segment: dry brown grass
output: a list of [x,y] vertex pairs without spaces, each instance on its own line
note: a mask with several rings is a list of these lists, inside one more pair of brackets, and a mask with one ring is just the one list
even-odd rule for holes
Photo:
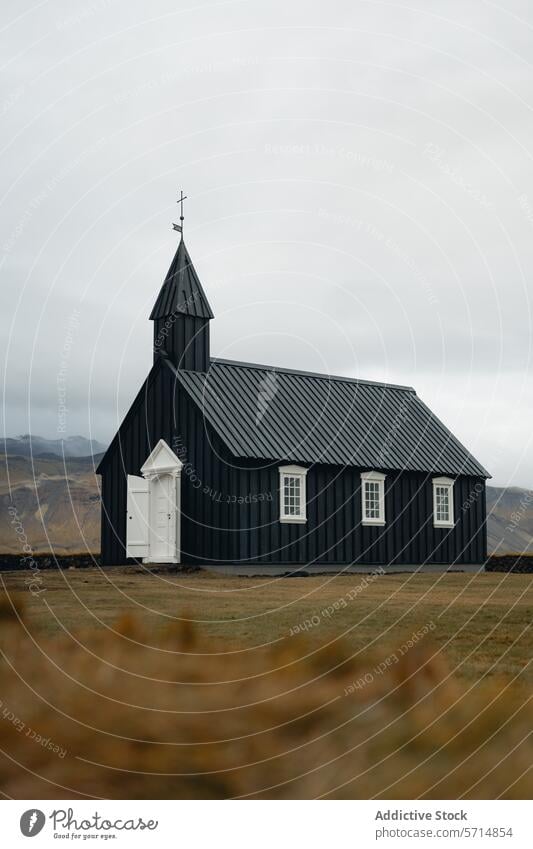
[[[528,576],[478,576],[471,591],[469,576],[425,576],[404,585],[407,575],[380,579],[344,609],[302,636],[289,636],[289,629],[344,594],[360,577],[341,578],[325,586],[323,579],[283,580],[273,584],[207,576],[156,576],[141,576],[121,571],[113,574],[113,587],[98,573],[45,573],[46,594],[35,600],[25,593],[26,611],[13,589],[24,584],[22,574],[5,576],[10,592],[0,607],[0,750],[0,787],[7,796],[18,798],[219,798],[248,796],[278,798],[351,797],[423,798],[530,798],[533,791],[530,686],[524,675],[512,681],[530,658],[531,641],[520,634],[531,620]],[[494,639],[491,657],[453,672],[462,651],[464,659],[490,633]],[[434,621],[436,626],[404,654],[399,648],[414,630]],[[471,631],[454,643],[452,629],[465,629],[468,618]],[[190,625],[190,618],[210,619],[209,623]],[[388,659],[390,663],[382,675],[374,670]],[[485,617],[471,619],[476,604]],[[490,678],[479,672],[495,665]],[[372,612],[357,628],[346,629]],[[140,609],[141,601],[158,612]],[[511,666],[504,661],[515,650]],[[61,633],[61,623],[72,633]]]
[[[27,590],[28,573],[7,572],[0,579],[9,592],[22,592],[26,599],[26,615],[30,629],[39,637],[81,628],[94,629],[109,627],[119,615],[127,612],[138,617],[150,635],[158,636],[168,624],[179,620],[185,610],[196,623],[200,636],[215,639],[221,646],[228,638],[252,647],[286,639],[294,627],[320,613],[323,608],[346,596],[364,577],[358,575],[272,580],[264,578],[252,579],[216,575],[206,572],[179,575],[168,572],[155,575],[119,567],[107,570],[87,569],[41,572],[42,586],[46,591],[36,599]],[[379,657],[418,626],[433,620],[437,625],[432,637],[443,650],[456,675],[473,683],[482,676],[519,675],[533,685],[531,630],[527,626],[533,621],[533,575],[490,573],[478,575],[457,573],[416,575],[410,574],[382,576],[331,617],[321,617],[320,626],[312,629],[308,635],[321,643],[343,636],[353,654],[371,647]]]

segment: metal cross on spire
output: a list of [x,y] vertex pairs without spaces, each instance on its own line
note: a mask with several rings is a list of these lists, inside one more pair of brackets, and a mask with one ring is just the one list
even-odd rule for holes
[[177,201],[178,204],[180,204],[180,225],[173,223],[173,229],[180,233],[184,232],[183,231],[184,214],[183,213],[183,202],[188,198],[183,193],[182,189],[180,192],[180,197]]

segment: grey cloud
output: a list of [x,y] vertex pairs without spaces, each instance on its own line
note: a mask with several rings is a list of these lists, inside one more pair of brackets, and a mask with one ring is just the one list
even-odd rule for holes
[[108,440],[152,362],[148,314],[176,246],[171,228],[179,186],[187,193],[187,244],[215,309],[212,352],[233,357],[412,384],[496,476],[496,482],[532,485],[531,451],[531,287],[533,228],[532,130],[530,80],[531,40],[521,3],[503,10],[481,3],[430,1],[419,12],[397,4],[251,2],[215,4],[129,3],[126,21],[122,4],[112,0],[66,3],[6,3],[0,45],[6,65],[0,96],[2,129],[0,227],[2,341],[6,371],[7,431],[56,434],[58,372],[70,315],[79,309],[79,323],[65,370],[69,430]]

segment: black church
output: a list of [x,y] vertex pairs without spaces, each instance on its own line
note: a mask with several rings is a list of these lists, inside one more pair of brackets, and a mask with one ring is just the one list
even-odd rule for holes
[[374,566],[439,564],[452,568],[460,564],[482,564],[486,557],[486,513],[485,484],[489,474],[408,387],[215,358],[210,354],[210,325],[213,313],[182,237],[150,316],[154,327],[153,365],[96,471],[102,476],[101,556],[104,564],[120,564],[132,559],[146,563],[178,563],[288,566],[302,568],[315,564]]

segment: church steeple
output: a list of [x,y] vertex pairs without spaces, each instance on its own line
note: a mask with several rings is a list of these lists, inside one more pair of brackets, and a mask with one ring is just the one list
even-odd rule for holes
[[161,355],[162,349],[170,357],[177,368],[200,371],[207,371],[209,367],[210,352],[209,339],[209,322],[214,316],[200,281],[181,235],[177,250],[150,316],[154,323],[154,361]]

